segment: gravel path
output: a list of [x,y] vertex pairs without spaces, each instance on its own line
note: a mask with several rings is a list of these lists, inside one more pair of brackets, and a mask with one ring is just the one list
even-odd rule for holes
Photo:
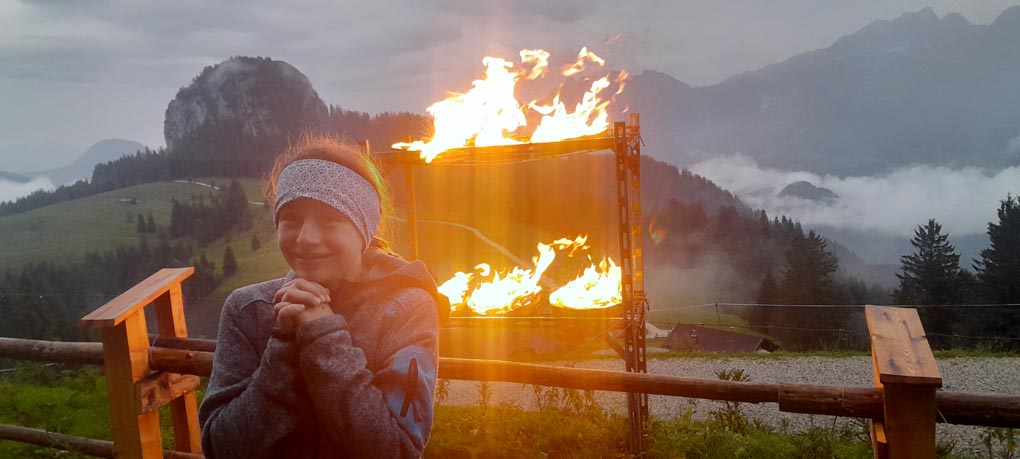
[[[648,360],[649,373],[679,376],[716,379],[716,371],[742,368],[752,381],[872,387],[872,370],[870,356],[855,357],[725,358],[657,358]],[[944,391],[982,392],[1020,395],[1020,358],[958,358],[939,360],[939,368],[943,378]],[[749,419],[759,419],[777,428],[787,427],[791,430],[802,430],[812,426],[841,427],[854,422],[849,418],[836,418],[831,416],[809,415],[780,412],[774,403],[759,404],[741,404],[743,411]],[[695,419],[705,419],[710,412],[722,406],[721,402],[654,395],[649,397],[651,417],[679,417],[686,409],[693,408]],[[536,409],[535,395],[531,386],[514,383],[490,383],[491,404],[506,403],[525,409]],[[957,442],[955,452],[981,453],[980,427],[938,424],[937,433],[939,442]],[[448,398],[441,404],[450,405],[474,405],[478,403],[478,383],[469,381],[450,381]],[[596,369],[624,371],[624,363],[618,359],[596,359],[578,362],[550,364]],[[623,414],[627,412],[625,393],[598,392],[597,396],[603,407]]]

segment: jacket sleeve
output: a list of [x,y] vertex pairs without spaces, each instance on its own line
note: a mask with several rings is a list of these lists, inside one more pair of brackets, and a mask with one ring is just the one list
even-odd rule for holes
[[404,458],[421,458],[430,433],[433,419],[432,402],[434,392],[438,357],[436,304],[428,294],[418,289],[410,289],[409,301],[394,301],[379,310],[385,324],[377,341],[383,356],[381,367],[374,373],[368,369],[364,350],[353,345],[346,319],[338,314],[315,320],[298,329],[297,340],[300,350],[300,367],[318,417],[332,443],[353,457]]
[[217,347],[208,386],[199,414],[202,431],[202,448],[206,458],[250,458],[271,457],[286,437],[298,434],[299,421],[313,412],[297,368],[297,349],[292,340],[279,337],[274,333],[260,356],[252,339],[258,327],[257,317],[251,314],[242,314],[235,293],[228,298],[222,312],[219,326]]

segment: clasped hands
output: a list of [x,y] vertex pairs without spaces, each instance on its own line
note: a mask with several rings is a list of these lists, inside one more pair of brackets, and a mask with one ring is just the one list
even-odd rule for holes
[[329,290],[318,283],[299,278],[295,278],[284,284],[276,293],[274,297],[274,320],[280,327],[283,333],[289,335],[297,332],[303,325],[316,319],[334,314],[330,306],[331,298]]

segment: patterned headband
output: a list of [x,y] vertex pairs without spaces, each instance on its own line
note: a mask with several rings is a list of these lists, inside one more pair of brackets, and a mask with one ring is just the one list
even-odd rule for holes
[[276,203],[274,213],[274,223],[278,224],[277,216],[284,205],[298,198],[309,198],[331,206],[349,218],[359,231],[367,249],[378,230],[381,216],[379,195],[371,184],[361,176],[347,167],[326,160],[308,159],[295,161],[285,167],[278,177],[276,187]]

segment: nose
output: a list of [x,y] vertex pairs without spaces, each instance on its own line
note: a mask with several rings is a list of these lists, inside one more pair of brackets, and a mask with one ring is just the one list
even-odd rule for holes
[[322,231],[316,223],[309,221],[304,221],[301,226],[296,241],[299,246],[311,246],[318,245],[322,240]]

